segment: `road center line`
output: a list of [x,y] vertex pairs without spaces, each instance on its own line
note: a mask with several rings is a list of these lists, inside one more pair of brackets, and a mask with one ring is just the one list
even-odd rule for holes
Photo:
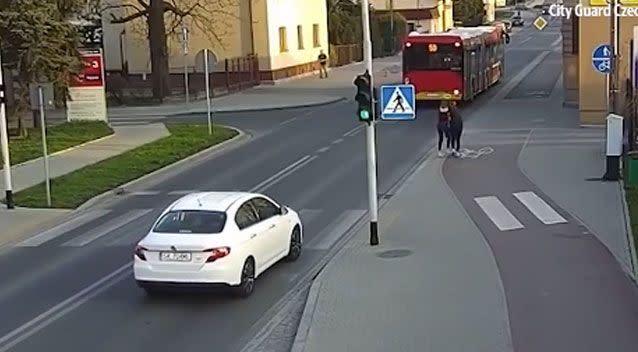
[[317,158],[317,156],[306,155],[292,164],[280,171],[274,175],[263,181],[248,191],[252,193],[256,192],[260,193],[281,180],[294,172],[308,163]]
[[364,126],[360,125],[343,134],[343,137],[347,137],[355,135],[359,130],[363,128],[363,127]]
[[132,270],[132,261],[123,266],[94,283],[26,323],[0,338],[0,352],[6,352],[15,346],[62,317],[81,305],[131,274]]
[[284,125],[294,121],[298,118],[297,117],[293,117],[280,123],[280,125]]

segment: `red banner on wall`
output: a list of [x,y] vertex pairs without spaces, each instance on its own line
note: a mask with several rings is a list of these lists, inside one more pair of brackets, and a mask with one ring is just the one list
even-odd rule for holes
[[82,58],[82,62],[84,66],[80,73],[71,78],[71,87],[104,87],[103,68],[103,58],[101,53],[83,53]]

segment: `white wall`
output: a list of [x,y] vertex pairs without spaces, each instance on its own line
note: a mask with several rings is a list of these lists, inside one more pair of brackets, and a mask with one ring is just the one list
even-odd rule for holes
[[[271,69],[274,70],[310,62],[316,61],[321,49],[328,55],[327,5],[325,0],[268,0],[267,10],[268,14],[269,49],[271,60]],[[286,27],[288,52],[280,52],[279,27]],[[313,41],[313,24],[319,24],[319,46],[314,48]],[[302,25],[304,49],[298,49],[297,30],[298,25]]]

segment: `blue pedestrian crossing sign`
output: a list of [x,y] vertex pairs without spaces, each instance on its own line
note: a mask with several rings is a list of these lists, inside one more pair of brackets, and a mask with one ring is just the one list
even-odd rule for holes
[[414,120],[416,116],[415,111],[415,90],[413,85],[387,85],[385,86],[381,86],[381,120]]
[[592,53],[592,63],[596,71],[604,74],[608,74],[610,72],[611,60],[612,55],[610,46],[606,44],[601,44],[594,49]]

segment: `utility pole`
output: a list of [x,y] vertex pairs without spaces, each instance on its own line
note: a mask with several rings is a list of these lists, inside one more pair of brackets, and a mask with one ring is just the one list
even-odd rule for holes
[[182,37],[184,68],[184,72],[185,94],[185,101],[187,105],[189,102],[189,91],[188,68],[188,63],[187,59],[188,51],[188,30],[185,24],[182,21]]
[[617,68],[618,64],[618,57],[619,17],[617,12],[618,0],[608,0],[611,8],[610,25],[610,46],[611,52],[609,76],[608,106],[608,113],[617,113],[617,108],[618,76],[618,72]]
[[[375,128],[375,104],[371,103],[371,121],[367,122],[366,133],[367,159],[368,191],[369,195],[370,231],[370,245],[379,245],[378,228],[378,209],[377,186]],[[369,76],[370,95],[374,102],[374,87],[372,57],[372,46],[370,30],[369,9],[369,0],[363,0],[361,5],[362,9],[364,62]]]
[[4,85],[2,65],[2,61],[0,56],[0,145],[3,159],[4,181],[6,193],[5,197],[8,210],[9,209],[14,209],[14,204],[12,190],[11,168],[9,151],[8,146],[9,141],[8,138],[8,129],[6,115],[6,90]]

